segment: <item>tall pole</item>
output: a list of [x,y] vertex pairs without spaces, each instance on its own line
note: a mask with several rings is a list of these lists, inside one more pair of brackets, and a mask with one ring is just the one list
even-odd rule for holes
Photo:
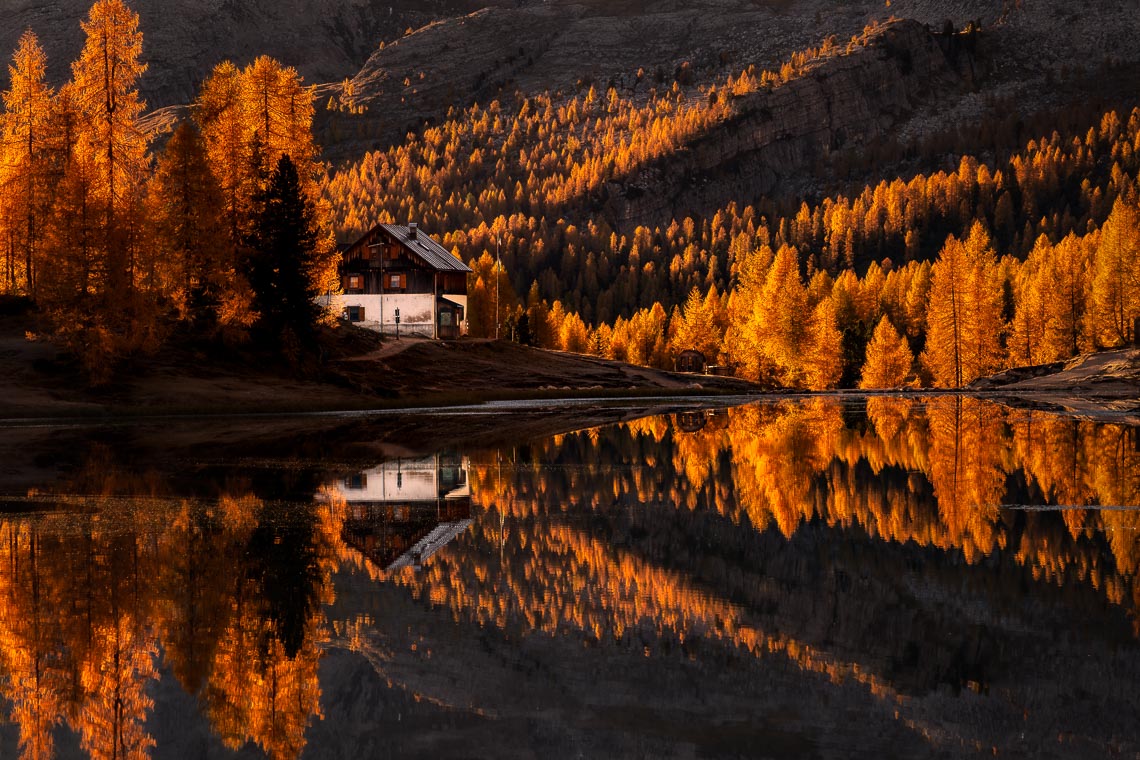
[[495,288],[496,322],[495,340],[499,340],[500,320],[499,281],[501,277],[500,246],[500,236],[496,235],[496,259]]

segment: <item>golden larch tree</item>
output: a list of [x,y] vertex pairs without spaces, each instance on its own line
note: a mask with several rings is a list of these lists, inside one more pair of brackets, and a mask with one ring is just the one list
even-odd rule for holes
[[804,381],[803,370],[804,351],[809,337],[809,313],[806,290],[800,277],[798,254],[791,246],[782,246],[775,257],[767,275],[752,329],[759,332],[761,350],[777,369],[777,378],[783,385],[791,387],[802,385]]
[[951,235],[932,269],[927,316],[927,342],[922,361],[939,387],[961,387],[1001,367],[1001,337],[1005,326],[1002,317],[1002,289],[998,263],[987,233],[979,223],[975,223],[964,243]]
[[804,376],[807,387],[814,390],[823,390],[837,387],[843,372],[843,355],[842,336],[838,329],[834,303],[829,297],[818,303],[812,312],[808,326],[809,332],[804,359]]
[[728,326],[725,338],[725,351],[729,361],[743,377],[754,380],[768,379],[771,374],[770,366],[761,349],[761,331],[757,328],[762,294],[767,271],[774,257],[773,251],[766,245],[754,248],[741,243],[733,267],[737,284],[729,296],[727,308],[728,316]]
[[253,193],[250,136],[250,103],[245,93],[241,71],[231,61],[224,61],[216,66],[210,76],[203,82],[193,109],[194,118],[202,134],[210,164],[223,190],[226,217],[231,236],[235,241],[240,237],[243,221],[248,214]]
[[184,320],[201,326],[204,321],[221,321],[218,316],[228,291],[240,286],[234,281],[239,278],[225,226],[221,188],[210,166],[206,150],[199,132],[190,122],[184,122],[175,131],[158,159],[156,169],[148,186],[148,211],[154,227],[153,241],[147,248],[151,254],[143,258],[141,286],[172,303]]
[[703,298],[698,289],[693,288],[690,292],[682,311],[676,326],[676,332],[671,338],[672,350],[675,355],[687,350],[698,350],[709,363],[715,363],[721,348],[724,332],[723,319],[718,295],[714,287]]
[[898,333],[886,315],[879,320],[868,345],[859,388],[868,389],[898,388],[904,385],[911,372],[914,358],[906,338]]
[[1048,303],[1052,316],[1045,338],[1048,352],[1059,358],[1073,357],[1087,348],[1090,342],[1084,326],[1088,309],[1093,247],[1090,238],[1081,238],[1071,233],[1052,248],[1052,256],[1048,264],[1049,280],[1051,287]]
[[1011,325],[1008,348],[1009,364],[1013,366],[1032,366],[1053,360],[1045,342],[1052,319],[1049,306],[1053,299],[1048,279],[1051,273],[1048,265],[1053,256],[1053,246],[1043,234],[1038,239],[1026,262],[1020,266],[1014,280],[1016,307],[1014,318]]
[[1,169],[4,225],[9,244],[5,246],[8,255],[5,275],[6,285],[11,292],[17,289],[17,269],[22,276],[21,291],[35,297],[35,272],[38,265],[39,244],[43,236],[42,227],[48,201],[47,174],[47,144],[52,112],[52,89],[45,81],[47,59],[34,33],[29,30],[22,35],[9,70],[10,88],[3,93],[4,113],[2,118],[3,164]]
[[132,290],[138,237],[140,190],[149,167],[148,138],[139,121],[145,107],[137,88],[137,80],[148,69],[141,60],[142,42],[138,16],[120,0],[97,0],[82,25],[86,41],[79,58],[72,66],[75,102],[83,118],[76,146],[77,156],[88,161],[94,169],[93,195],[103,215],[102,244],[105,275],[105,293],[117,297]]
[[1096,337],[1104,347],[1132,343],[1136,337],[1135,332],[1140,315],[1140,211],[1133,202],[1118,198],[1102,229],[1095,257],[1095,274],[1093,282],[1093,315]]

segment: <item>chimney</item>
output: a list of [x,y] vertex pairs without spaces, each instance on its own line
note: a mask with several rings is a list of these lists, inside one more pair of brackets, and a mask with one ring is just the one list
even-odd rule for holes
[[410,222],[408,226],[409,231],[408,235],[409,239],[417,239],[418,229],[418,224],[414,222]]

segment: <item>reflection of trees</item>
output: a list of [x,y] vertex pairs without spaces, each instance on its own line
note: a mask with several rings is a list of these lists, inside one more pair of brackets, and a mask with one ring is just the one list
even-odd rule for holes
[[8,678],[5,696],[14,704],[11,719],[19,726],[21,755],[26,760],[47,760],[53,753],[52,729],[62,719],[64,694],[67,684],[58,646],[61,639],[60,600],[55,597],[53,586],[45,584],[44,571],[43,541],[35,524],[19,525],[8,523],[1,532],[3,566],[0,570],[0,666]]
[[812,493],[815,475],[824,471],[833,456],[837,442],[836,437],[843,428],[839,407],[818,399],[807,403],[786,402],[778,405],[749,407],[731,415],[729,434],[733,465],[732,475],[738,502],[753,524],[760,529],[765,528],[773,520],[785,536],[790,536],[802,520],[809,518],[814,502]]
[[84,696],[78,710],[76,725],[81,737],[81,745],[93,760],[117,759],[136,760],[147,757],[155,742],[144,728],[146,715],[154,703],[145,693],[146,682],[155,677],[156,642],[143,632],[143,625],[129,613],[96,627],[91,633],[93,647],[81,665],[80,680]]
[[154,743],[144,727],[153,702],[146,694],[148,682],[157,677],[159,647],[172,671],[189,693],[200,694],[223,742],[234,749],[253,741],[273,758],[295,758],[303,751],[305,728],[319,712],[320,691],[316,674],[323,634],[321,604],[331,600],[330,574],[336,530],[329,511],[314,504],[268,504],[249,496],[207,502],[115,497],[112,492],[129,491],[128,484],[108,478],[105,496],[82,500],[74,511],[4,519],[0,530],[0,695],[12,703],[11,719],[19,725],[21,758],[38,760],[53,757],[52,729],[61,722],[77,732],[82,749],[92,757],[145,758]]
[[[915,700],[947,684],[952,689],[1012,688],[1003,704],[1040,710],[1038,695],[1010,684],[1043,666],[1029,645],[1058,619],[1095,629],[1111,649],[1134,633],[1136,531],[1115,530],[1136,513],[1086,511],[1076,531],[1063,514],[1000,509],[1005,502],[1066,503],[1069,494],[1087,494],[1082,503],[1127,498],[1126,486],[1136,487],[1135,449],[1120,444],[1122,429],[1015,411],[973,399],[946,397],[927,402],[890,400],[784,402],[734,410],[688,432],[664,417],[572,434],[471,459],[472,498],[485,512],[469,531],[433,557],[420,574],[404,570],[393,578],[421,601],[442,606],[458,619],[501,629],[511,638],[534,632],[666,658],[726,657],[823,676],[833,682],[852,682],[882,698],[921,731],[940,725]],[[1072,669],[1071,682],[1095,695],[1118,688],[1127,678],[1103,680],[1104,650],[1061,645],[1049,651]],[[1051,443],[1067,437],[1068,448]]]
[[835,527],[858,527],[873,537],[960,552],[971,564],[1000,549],[1040,578],[1087,583],[1118,604],[1134,593],[1138,549],[1135,511],[1068,510],[1045,514],[998,509],[1004,502],[1140,505],[1140,464],[1134,429],[1017,410],[970,398],[942,397],[921,402],[872,397],[855,409],[830,400],[790,401],[735,409],[695,431],[686,433],[664,416],[556,438],[515,451],[508,477],[495,466],[474,462],[472,480],[476,501],[519,516],[559,513],[572,504],[598,509],[624,505],[674,504],[692,510],[705,509],[761,530],[774,525],[787,537],[814,520]]
[[136,525],[123,531],[113,526],[120,519],[115,506],[105,514],[58,515],[6,520],[0,528],[4,591],[0,622],[4,662],[8,677],[5,694],[14,703],[13,718],[20,726],[22,758],[45,758],[53,755],[52,727],[65,720],[79,734],[81,747],[92,757],[143,758],[153,743],[143,726],[151,703],[145,694],[146,683],[155,676],[156,643],[149,618],[153,597],[144,592],[140,580],[150,577],[153,558],[144,553]]
[[1003,423],[991,404],[956,396],[933,399],[927,405],[930,433],[930,477],[943,533],[934,540],[945,548],[960,547],[970,562],[993,551],[997,539],[995,526],[1005,491],[1004,461],[1008,446],[1004,436]]
[[[984,680],[986,653],[957,646],[974,641],[964,624],[911,608],[907,594],[945,594],[945,606],[969,583],[995,613],[1018,621],[1025,583],[1036,579],[1076,588],[1080,610],[1136,609],[1140,519],[1136,511],[1069,510],[1059,514],[1000,510],[1006,501],[1091,506],[1140,503],[1140,452],[1135,429],[1000,407],[973,399],[946,397],[924,403],[892,400],[784,402],[730,410],[683,430],[666,416],[568,434],[475,459],[469,471],[473,498],[486,517],[428,561],[423,572],[401,571],[394,580],[459,617],[510,629],[576,634],[586,642],[693,655],[709,642],[758,658],[780,657],[806,673],[862,684],[869,692],[905,702],[907,689],[897,673],[907,671],[911,686]],[[350,560],[333,498],[310,504],[268,503],[240,488],[216,500],[168,499],[160,479],[98,478],[99,462],[81,472],[83,490],[101,495],[72,503],[70,512],[0,519],[0,696],[11,704],[23,759],[51,758],[53,728],[65,724],[93,757],[133,757],[147,754],[148,685],[164,662],[188,692],[199,697],[218,737],[231,749],[253,743],[274,758],[294,758],[305,749],[305,729],[319,713],[318,661],[326,634],[321,605],[331,601],[330,573]],[[922,663],[896,663],[893,651],[857,663],[845,646],[887,623],[922,645]],[[941,552],[953,554],[950,570],[931,562],[921,578],[933,591],[893,582],[908,562]],[[905,614],[880,611],[875,603],[889,596]],[[867,542],[890,543],[890,550],[860,556]],[[930,635],[956,625],[959,637]]]
[[241,542],[245,571],[230,582],[233,609],[214,652],[206,695],[209,717],[226,744],[235,750],[252,740],[272,758],[295,758],[305,748],[305,728],[319,713],[320,690],[317,675],[319,647],[324,638],[320,603],[331,601],[330,573],[333,544],[338,538],[329,510],[311,505],[281,505],[276,508],[258,504],[256,524],[243,520],[244,534]]

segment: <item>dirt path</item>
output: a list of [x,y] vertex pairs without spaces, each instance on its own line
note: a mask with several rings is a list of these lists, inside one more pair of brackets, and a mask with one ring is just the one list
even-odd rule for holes
[[431,339],[415,336],[411,337],[403,337],[398,340],[392,338],[386,339],[380,348],[374,351],[341,360],[348,362],[357,362],[381,360],[395,356],[419,344],[431,342]]

